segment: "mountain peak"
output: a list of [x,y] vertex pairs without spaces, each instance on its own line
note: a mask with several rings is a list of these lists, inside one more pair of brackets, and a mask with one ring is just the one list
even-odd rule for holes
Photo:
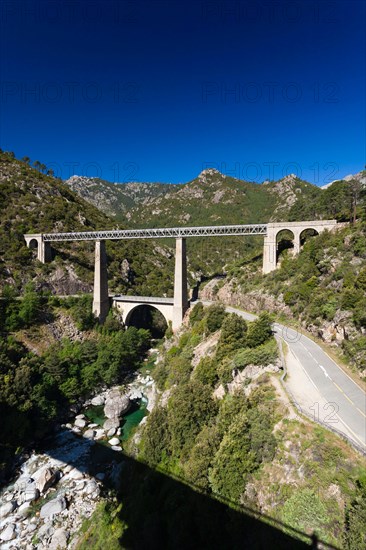
[[202,180],[206,180],[207,176],[214,176],[219,175],[217,176],[226,177],[221,172],[214,168],[206,168],[198,175],[198,179]]

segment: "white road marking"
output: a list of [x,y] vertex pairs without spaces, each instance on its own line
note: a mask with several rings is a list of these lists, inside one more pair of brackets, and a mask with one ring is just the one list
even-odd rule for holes
[[320,369],[322,370],[325,376],[331,380],[332,380],[331,378],[324,367],[323,366],[319,364]]

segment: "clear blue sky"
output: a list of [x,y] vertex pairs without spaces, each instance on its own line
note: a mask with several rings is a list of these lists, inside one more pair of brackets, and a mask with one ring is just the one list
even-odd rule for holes
[[320,185],[364,168],[365,162],[365,3],[360,0],[245,1],[230,0],[185,1],[165,0],[131,1],[3,0],[1,6],[1,148],[15,151],[17,158],[26,155],[51,166],[64,178],[77,174],[102,177],[111,181],[148,181],[181,182],[191,180],[207,165],[238,177],[260,181],[292,172]]

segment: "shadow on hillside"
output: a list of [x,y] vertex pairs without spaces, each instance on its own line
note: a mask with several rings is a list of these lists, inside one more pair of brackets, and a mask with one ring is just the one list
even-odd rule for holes
[[[103,482],[105,491],[116,488],[116,470],[118,474],[118,501],[123,503],[120,513],[120,518],[128,526],[120,541],[120,547],[128,550],[195,549],[262,550],[270,548],[274,550],[293,550],[319,547],[316,539],[246,507],[234,510],[229,502],[220,502],[199,492],[196,488],[187,485],[181,480],[155,470],[147,465],[136,460],[101,443],[93,442],[78,436],[67,430],[60,430],[56,436],[48,440],[43,452],[51,457],[68,463],[80,470],[93,476],[102,471],[108,472]],[[79,452],[65,450],[65,439],[73,442]],[[63,443],[63,447],[51,445],[57,441]],[[322,548],[335,548],[325,544]]]
[[[106,473],[103,483],[105,492],[118,487],[117,496],[122,505],[119,515],[127,527],[120,542],[120,547],[129,550],[201,549],[240,550],[246,549],[255,550],[293,550],[319,547],[317,539],[305,534],[246,507],[234,510],[231,502],[220,502],[213,498],[203,494],[196,488],[185,484],[182,480],[158,471],[120,452],[112,450],[108,445],[86,439],[65,428],[54,430],[50,424],[44,429],[42,442],[33,447],[35,451],[72,466],[85,473],[94,476],[101,472]],[[25,416],[23,412],[11,428],[12,439],[8,441],[11,447],[22,444],[22,432],[19,428],[22,421],[26,423],[28,431],[31,427]],[[1,438],[0,447],[4,450],[5,439]],[[51,435],[44,437],[47,427]],[[322,548],[335,548],[325,544]],[[14,408],[13,413],[20,413]],[[7,421],[5,413],[3,420]],[[42,435],[33,433],[37,437]]]

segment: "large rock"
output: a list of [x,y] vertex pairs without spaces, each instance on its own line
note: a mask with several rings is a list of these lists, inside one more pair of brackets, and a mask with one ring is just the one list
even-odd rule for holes
[[104,429],[97,429],[95,433],[94,439],[97,440],[103,439],[105,437],[105,433]]
[[109,440],[109,444],[112,446],[116,446],[120,444],[120,440],[117,437],[113,437],[113,438]]
[[104,409],[104,413],[107,418],[113,420],[119,420],[123,414],[129,409],[130,405],[130,401],[127,395],[122,394],[119,389],[112,389],[108,394],[106,398]]
[[0,507],[0,520],[4,518],[14,511],[17,505],[16,501],[12,500],[12,501],[6,503],[1,506]]
[[50,501],[43,505],[40,512],[40,516],[41,518],[45,518],[56,515],[60,513],[64,510],[66,509],[66,501],[64,497],[56,497],[56,498]]
[[83,492],[87,494],[88,495],[92,495],[96,498],[100,493],[100,489],[96,481],[94,480],[93,480],[88,481],[88,482],[83,490]]
[[49,547],[50,550],[55,550],[62,549],[67,547],[67,544],[68,534],[66,530],[62,528],[57,528],[59,529],[56,529],[52,537]]
[[104,423],[103,427],[106,432],[107,432],[112,429],[117,430],[120,424],[120,418],[112,419],[107,418],[107,419]]
[[28,485],[25,491],[21,496],[22,503],[23,502],[32,502],[38,499],[40,495],[40,493],[37,487],[35,482],[29,485]]
[[99,395],[97,396],[95,396],[91,401],[91,405],[95,406],[99,406],[104,405],[105,400],[103,396]]
[[44,467],[36,472],[33,476],[36,483],[36,486],[41,493],[45,493],[57,480],[58,472],[48,467]]
[[27,502],[22,503],[17,510],[17,515],[20,516],[26,516],[28,513],[30,506],[31,503],[29,501]]
[[75,427],[80,428],[84,428],[86,425],[86,421],[82,418],[76,418],[74,424]]
[[0,535],[0,540],[4,541],[2,542],[7,542],[15,538],[16,534],[15,529],[15,525],[13,524],[8,524],[8,525],[5,529]]
[[69,472],[68,476],[67,474],[68,479],[76,480],[80,480],[84,478],[84,476],[83,472],[82,472],[76,468],[74,468]]
[[37,533],[37,538],[41,540],[44,538],[44,539],[48,539],[54,532],[55,530],[53,526],[48,522],[46,523],[44,523],[39,529]]

